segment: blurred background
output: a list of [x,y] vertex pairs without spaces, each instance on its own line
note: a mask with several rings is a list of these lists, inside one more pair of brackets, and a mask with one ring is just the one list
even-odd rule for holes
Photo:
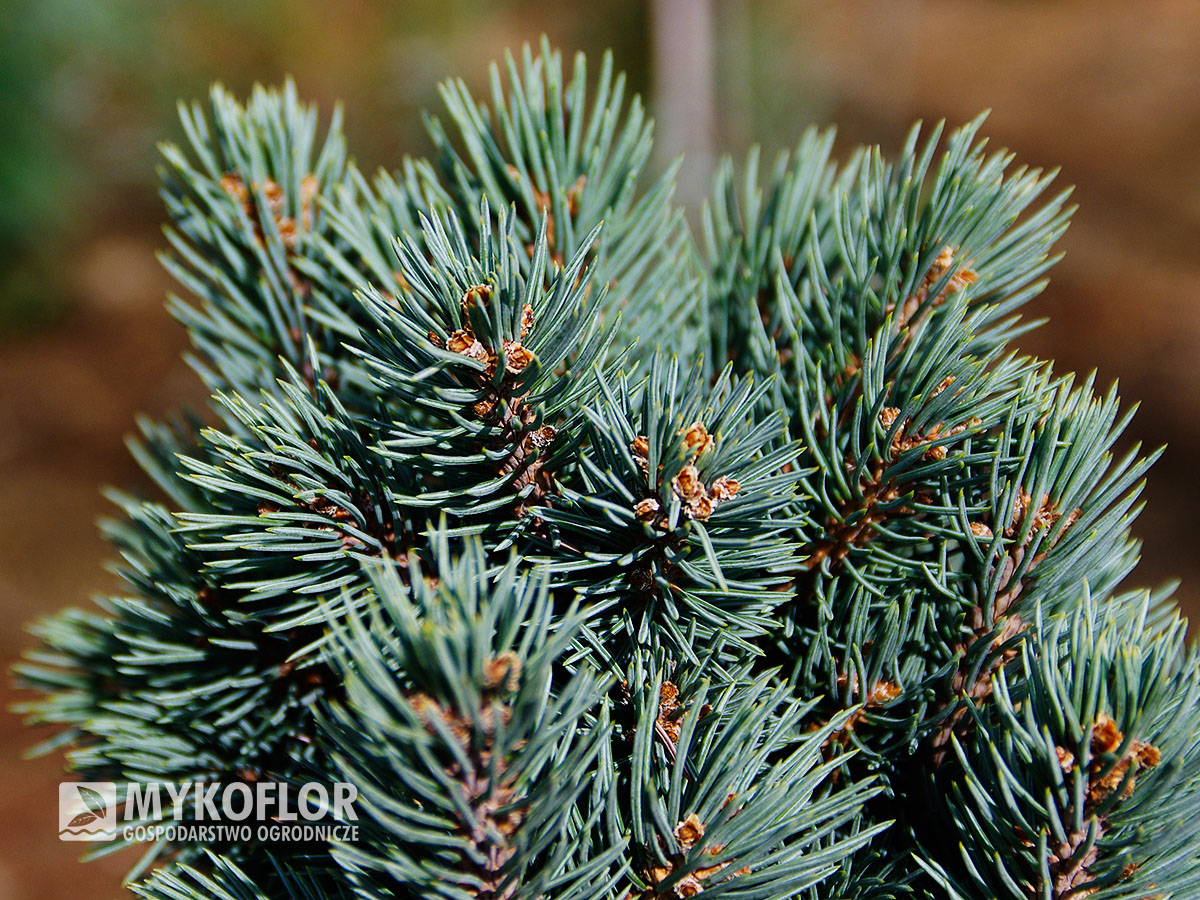
[[[121,443],[137,412],[157,413],[204,397],[179,355],[185,336],[161,308],[170,283],[154,259],[162,216],[155,191],[156,141],[182,138],[173,112],[176,98],[201,98],[216,78],[237,92],[293,74],[302,94],[328,109],[344,100],[351,151],[366,170],[427,149],[417,110],[437,107],[436,84],[454,74],[482,92],[491,59],[544,33],[564,51],[609,48],[658,116],[662,157],[687,152],[682,184],[685,200],[700,197],[715,155],[743,151],[755,139],[770,153],[792,144],[808,123],[838,123],[842,148],[869,141],[894,152],[913,119],[963,121],[990,107],[985,133],[1032,166],[1060,167],[1080,206],[1050,288],[1030,312],[1052,320],[1024,341],[1026,350],[1057,359],[1061,370],[1098,368],[1102,384],[1120,378],[1124,396],[1143,401],[1132,432],[1148,445],[1170,444],[1150,479],[1138,532],[1146,544],[1140,579],[1149,584],[1180,576],[1184,607],[1199,613],[1200,415],[1200,4],[1180,0],[846,0],[837,4],[793,0],[593,0],[585,5],[533,0],[258,0],[4,0],[0,7],[0,512],[0,651],[6,668],[30,640],[20,624],[110,586],[95,520],[107,512],[100,485],[137,485],[140,476]],[[19,761],[34,737],[6,710],[0,720],[0,900],[116,897],[128,857],[75,866],[81,846],[56,841],[56,788],[62,760]],[[18,698],[5,676],[0,682],[5,707]]]

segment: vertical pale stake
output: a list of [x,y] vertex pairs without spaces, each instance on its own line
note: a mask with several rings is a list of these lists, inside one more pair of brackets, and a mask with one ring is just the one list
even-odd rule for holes
[[671,159],[681,153],[686,156],[679,178],[678,200],[691,206],[705,198],[715,159],[715,122],[714,83],[715,59],[714,13],[712,0],[653,0],[654,105],[656,121],[656,146],[663,157]]

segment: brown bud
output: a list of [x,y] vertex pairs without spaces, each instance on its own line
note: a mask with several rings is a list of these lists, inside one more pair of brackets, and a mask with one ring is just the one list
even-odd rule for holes
[[968,267],[964,267],[959,270],[951,279],[949,292],[953,292],[961,289],[977,281],[978,277],[977,273],[972,269]]
[[549,446],[556,437],[557,431],[553,426],[545,425],[530,434],[531,441],[536,447],[541,448]]
[[518,341],[505,341],[503,342],[505,358],[505,369],[512,374],[520,374],[534,359],[533,354]]
[[639,502],[634,507],[635,517],[640,521],[645,522],[651,521],[662,507],[658,500],[651,498],[646,498]]
[[485,303],[491,292],[491,287],[486,284],[478,284],[467,289],[462,298],[460,303],[462,311],[466,314],[478,303]]
[[702,423],[698,421],[687,428],[684,433],[684,444],[688,450],[698,455],[703,453],[710,449],[714,442]]
[[463,353],[476,342],[473,332],[469,329],[460,329],[451,334],[447,347],[452,352],[459,353]]
[[638,566],[630,571],[629,579],[630,583],[634,590],[641,591],[650,590],[654,584],[653,576],[648,566]]
[[1075,756],[1069,751],[1061,747],[1056,746],[1055,751],[1060,767],[1064,773],[1069,773],[1075,765]]
[[243,207],[247,205],[249,199],[249,195],[244,182],[241,177],[236,174],[230,173],[226,173],[220,180],[219,184],[222,190],[234,200],[239,205]]
[[673,484],[676,493],[685,500],[690,500],[704,492],[705,488],[699,477],[698,469],[690,464],[685,466],[675,478]]
[[875,705],[884,704],[890,702],[900,695],[901,689],[896,683],[885,680],[877,682],[868,700],[870,704]]
[[282,212],[285,200],[283,191],[279,184],[272,179],[269,178],[260,185],[263,196],[267,203],[269,209],[273,215],[278,215]]
[[1094,725],[1092,735],[1092,751],[1097,754],[1111,753],[1118,749],[1124,737],[1113,719],[1106,712],[1101,712],[1097,715]]
[[667,879],[672,873],[672,869],[662,866],[653,866],[646,873],[651,884],[659,884]]
[[714,503],[706,496],[702,494],[691,499],[688,503],[687,509],[690,517],[696,520],[705,521],[710,517],[714,509]]
[[1161,751],[1155,746],[1138,741],[1136,741],[1134,748],[1136,758],[1139,764],[1147,768],[1153,768],[1159,765],[1161,761]]
[[660,688],[660,713],[665,715],[675,711],[678,707],[679,688],[672,682],[668,681],[664,681]]
[[494,369],[495,361],[493,356],[483,344],[477,340],[471,329],[463,329],[453,332],[446,347],[451,351],[485,364],[489,375]]
[[487,690],[495,690],[502,686],[509,692],[514,692],[518,689],[522,670],[521,660],[511,651],[505,651],[485,662],[484,685]]
[[695,813],[690,813],[684,821],[679,823],[675,831],[675,837],[684,853],[688,851],[705,835],[705,826]]
[[301,227],[307,230],[312,229],[314,212],[314,202],[319,192],[319,179],[312,173],[308,173],[301,179],[300,186],[301,218]]
[[713,481],[709,489],[709,497],[717,502],[734,498],[740,490],[741,484],[736,480],[727,476],[721,476]]

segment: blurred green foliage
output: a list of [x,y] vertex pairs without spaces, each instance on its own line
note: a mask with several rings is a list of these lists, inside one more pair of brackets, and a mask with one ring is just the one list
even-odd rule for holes
[[395,166],[405,153],[428,150],[417,111],[438,106],[436,83],[450,72],[460,73],[472,84],[483,84],[487,61],[544,32],[558,44],[596,54],[612,46],[618,65],[630,74],[633,88],[644,93],[648,77],[647,4],[628,0],[601,0],[578,8],[539,0],[359,0],[343,3],[306,0],[6,0],[0,13],[0,287],[0,334],[54,322],[72,303],[73,276],[96,235],[131,232],[155,242],[159,209],[154,185],[158,138],[177,135],[175,100],[205,96],[210,81],[219,80],[241,95],[255,82],[278,83],[288,74],[325,109],[341,99],[354,111],[346,129],[364,167]]
[[186,65],[172,70],[156,52],[156,22],[145,14],[147,4],[133,0],[107,0],[103,4],[78,0],[11,0],[0,23],[0,113],[6,125],[0,132],[0,259],[0,328],[17,328],[45,322],[66,308],[75,242],[90,229],[100,206],[122,185],[141,179],[154,144],[144,139],[171,110],[176,84],[188,74]]

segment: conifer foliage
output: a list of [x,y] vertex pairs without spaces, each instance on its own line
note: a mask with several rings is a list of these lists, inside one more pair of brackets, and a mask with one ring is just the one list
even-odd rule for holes
[[44,621],[20,677],[43,693],[28,708],[83,781],[347,781],[358,787],[359,839],[327,844],[166,842],[143,847],[131,888],[142,898],[544,898],[801,897],[1124,898],[1200,896],[1200,666],[1167,595],[1123,588],[1139,553],[1130,531],[1149,458],[1113,449],[1128,421],[1117,398],[1014,349],[1071,213],[1051,179],[985,147],[978,120],[952,133],[913,131],[894,161],[869,148],[834,162],[832,132],[810,131],[772,167],[722,165],[695,238],[672,201],[672,174],[648,175],[652,127],[606,56],[597,74],[543,46],[495,67],[486,101],[455,80],[443,87],[447,120],[427,119],[435,154],[368,177],[349,162],[337,112],[325,133],[293,87],[256,91],[244,107],[218,86],[208,107],[181,108],[188,148],[165,146],[161,188],[170,219],[164,261],[189,296],[170,300],[214,402],[199,416],[143,425],[132,450],[160,490],[147,500],[117,493],[118,515],[108,524],[125,590]]

